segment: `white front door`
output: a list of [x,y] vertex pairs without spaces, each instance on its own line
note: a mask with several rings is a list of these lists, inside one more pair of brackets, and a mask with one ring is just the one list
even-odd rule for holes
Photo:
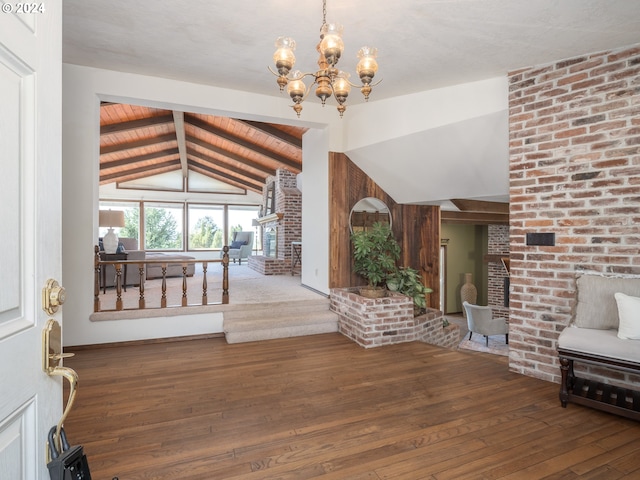
[[53,318],[62,323],[61,309],[55,315],[47,315],[42,309],[42,289],[49,278],[61,281],[61,68],[62,0],[48,0],[36,3],[22,3],[0,0],[0,479],[15,480],[45,480],[49,478],[45,454],[46,437],[49,428],[57,423],[62,413],[62,379],[47,376],[42,369],[42,332],[48,319]]

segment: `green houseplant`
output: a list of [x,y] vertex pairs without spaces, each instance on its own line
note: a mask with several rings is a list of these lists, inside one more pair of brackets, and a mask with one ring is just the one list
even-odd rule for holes
[[430,288],[423,285],[422,278],[418,271],[410,267],[399,267],[395,272],[388,276],[386,283],[388,290],[401,293],[413,299],[414,307],[414,316],[420,315],[426,311],[426,294],[434,291]]
[[360,293],[364,296],[384,296],[387,277],[396,271],[396,262],[400,256],[400,247],[393,234],[388,224],[377,222],[369,228],[353,232],[351,238],[353,246],[354,266],[354,271],[367,280],[367,286],[369,290],[383,293],[372,293],[365,291],[368,289],[361,289]]

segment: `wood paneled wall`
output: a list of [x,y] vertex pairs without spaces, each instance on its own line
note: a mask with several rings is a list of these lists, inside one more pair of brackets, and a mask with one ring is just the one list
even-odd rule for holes
[[336,288],[356,286],[366,283],[352,271],[352,248],[350,240],[349,214],[354,205],[362,198],[373,197],[380,199],[390,208],[392,220],[392,230],[401,247],[401,256],[400,265],[412,267],[421,273],[425,284],[435,291],[429,295],[429,307],[439,309],[439,258],[440,236],[440,208],[436,206],[402,205],[397,203],[343,153],[329,153],[329,175],[330,259],[329,288]]

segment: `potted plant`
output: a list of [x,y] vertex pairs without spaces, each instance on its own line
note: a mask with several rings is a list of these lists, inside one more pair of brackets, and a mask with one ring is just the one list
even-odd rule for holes
[[423,285],[422,279],[418,271],[409,267],[400,267],[392,274],[387,279],[386,283],[388,290],[401,293],[413,299],[414,305],[414,317],[423,314],[426,310],[426,294],[434,291],[430,288]]
[[376,298],[386,295],[386,278],[396,270],[396,262],[400,256],[400,247],[393,234],[388,224],[377,222],[369,228],[353,232],[351,238],[353,246],[354,264],[354,271],[367,280],[367,288],[360,288],[360,295]]

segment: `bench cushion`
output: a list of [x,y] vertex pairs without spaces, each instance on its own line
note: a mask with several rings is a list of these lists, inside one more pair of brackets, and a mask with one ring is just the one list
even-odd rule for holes
[[624,360],[632,362],[640,363],[640,341],[634,340],[623,340],[617,337],[617,329],[604,330],[600,329],[579,328],[570,326],[564,329],[560,335],[558,341],[558,348],[586,353],[586,354],[595,355]]
[[618,329],[619,324],[618,315],[618,308],[614,296],[618,292],[633,296],[640,297],[640,278],[604,276],[584,274],[578,277],[576,283],[578,295],[578,300],[575,315],[574,324],[579,327],[590,329]]

